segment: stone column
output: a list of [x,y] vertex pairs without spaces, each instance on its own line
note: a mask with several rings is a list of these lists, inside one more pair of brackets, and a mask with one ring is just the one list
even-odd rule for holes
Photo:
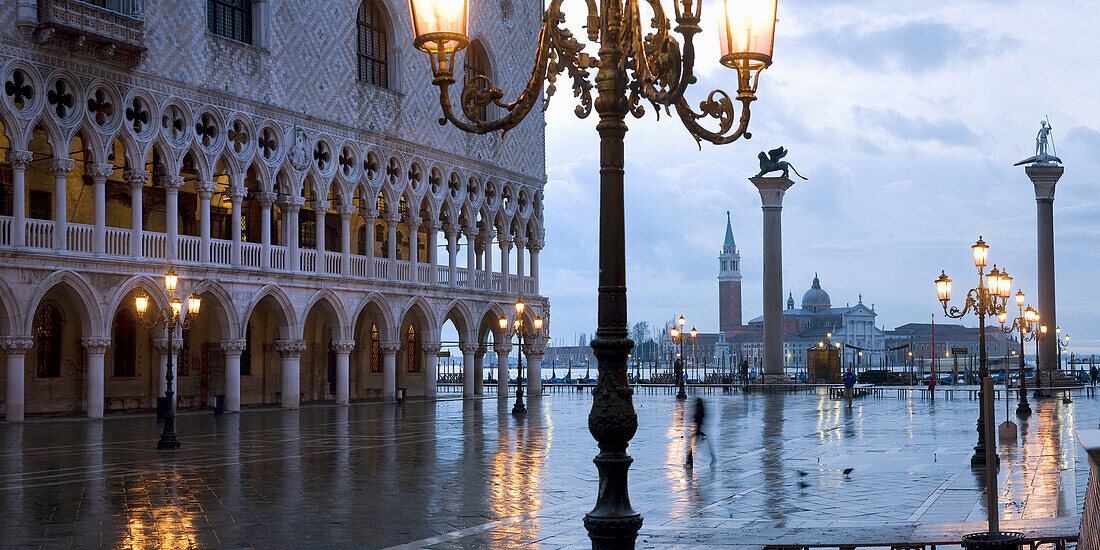
[[1041,322],[1049,327],[1050,333],[1039,343],[1039,371],[1049,373],[1058,369],[1058,347],[1055,329],[1058,325],[1056,318],[1054,239],[1053,214],[1053,206],[1056,184],[1064,172],[1064,166],[1053,164],[1037,163],[1025,167],[1026,173],[1033,184],[1037,207],[1037,252],[1038,274],[1038,308]]
[[514,240],[516,251],[516,264],[517,286],[515,290],[516,294],[523,294],[524,263],[523,252],[528,241],[523,237],[517,236]]
[[85,167],[85,172],[93,181],[94,222],[93,245],[92,251],[96,254],[104,254],[106,250],[106,203],[105,182],[113,171],[113,165],[102,163],[87,163]]
[[239,412],[241,408],[241,356],[247,345],[246,339],[236,339],[232,340],[222,340],[221,345],[225,355],[225,388],[226,410],[230,412]]
[[215,182],[209,181],[199,181],[195,183],[195,188],[200,200],[200,238],[201,240],[200,263],[207,264],[211,262],[211,256],[210,252],[211,244],[211,233],[210,200],[216,188]]
[[524,353],[526,357],[528,374],[527,379],[527,388],[529,395],[533,397],[541,395],[542,390],[541,367],[546,348],[544,337],[539,337],[536,341],[528,342],[525,338],[524,347]]
[[440,342],[426,342],[421,345],[421,350],[424,355],[425,375],[425,397],[429,399],[433,399],[437,397],[438,366],[438,354],[441,348]]
[[331,205],[328,201],[317,200],[313,202],[315,221],[315,228],[316,232],[315,243],[316,261],[314,270],[318,273],[326,273],[325,257],[326,243],[325,219],[327,212]]
[[507,398],[509,393],[508,382],[509,378],[508,363],[508,357],[512,349],[512,342],[499,342],[494,345],[494,350],[497,354],[498,360],[498,398]]
[[260,192],[257,197],[259,203],[261,207],[261,267],[267,269],[271,267],[271,208],[277,198],[276,194],[271,192]]
[[281,407],[288,409],[298,409],[300,400],[300,357],[306,348],[305,340],[276,340],[276,350],[282,355],[281,382],[282,387],[281,400]]
[[110,338],[84,338],[83,343],[86,354],[87,376],[87,417],[92,418],[102,418],[104,414],[104,386],[105,382],[104,371],[104,356],[110,344]]
[[412,282],[419,282],[418,271],[418,228],[423,219],[413,216],[409,216],[406,223],[408,227],[410,248],[409,256],[410,266],[410,277]]
[[389,260],[393,270],[390,274],[391,278],[396,276],[397,244],[397,226],[401,219],[400,215],[395,212],[388,212],[383,217],[387,224],[387,242],[386,256]]
[[235,266],[241,266],[242,262],[242,256],[241,252],[242,244],[242,234],[241,230],[242,214],[242,204],[246,191],[243,186],[235,185],[231,185],[229,189],[229,195],[231,203],[231,236],[232,240],[231,249],[231,263]]
[[501,278],[502,282],[501,291],[505,293],[510,293],[509,282],[510,268],[509,264],[510,258],[510,250],[512,245],[512,241],[508,235],[500,235],[498,240],[501,253]]
[[341,236],[340,240],[341,258],[341,273],[346,277],[351,275],[350,261],[351,257],[351,218],[355,212],[355,208],[354,204],[340,204],[336,207],[341,223]]
[[183,176],[162,176],[159,182],[165,189],[166,210],[165,214],[166,226],[166,245],[165,256],[167,260],[172,261],[178,259],[178,216],[179,212],[178,207],[178,192],[184,181]]
[[355,341],[340,341],[331,343],[336,352],[336,400],[337,404],[345,405],[349,403],[350,387],[350,354],[355,348]]
[[130,185],[131,193],[131,205],[132,213],[131,228],[130,251],[132,257],[143,258],[142,238],[143,234],[143,189],[149,177],[149,173],[144,170],[129,169],[124,171],[123,178]]
[[[487,346],[483,345],[478,345],[474,357],[474,369],[475,373],[474,386],[474,395],[483,395],[484,391],[484,357],[488,350]],[[471,270],[471,277],[473,272]]]
[[5,419],[9,422],[21,422],[24,418],[25,390],[25,355],[33,346],[34,340],[29,337],[7,337],[0,340],[0,346],[5,351],[7,359],[6,372],[6,384]]
[[777,380],[783,376],[782,277],[782,240],[781,219],[782,203],[785,192],[795,183],[787,178],[777,177],[755,177],[749,179],[757,188],[762,199],[763,221],[763,289],[764,339],[764,382]]
[[394,400],[396,383],[396,355],[401,348],[400,342],[380,342],[380,349],[382,354],[383,362],[382,368],[383,372],[383,385],[382,392],[384,401],[389,402]]
[[462,343],[459,347],[463,355],[463,398],[473,397],[476,393],[477,363],[475,359],[475,354],[479,348],[478,344]]
[[49,161],[47,165],[49,171],[54,177],[55,186],[54,201],[54,221],[53,248],[57,250],[67,250],[67,181],[68,175],[75,167],[74,160],[67,158],[54,158]]
[[434,284],[438,283],[437,277],[438,257],[438,234],[442,227],[442,223],[434,220],[429,222],[427,227],[428,243],[427,242],[429,273],[429,283]]
[[492,250],[493,240],[495,237],[495,232],[491,231],[484,232],[485,243],[484,247],[485,259],[484,269],[485,285],[485,290],[492,291],[492,277],[493,273]]
[[18,247],[25,246],[26,207],[25,172],[33,159],[33,154],[29,151],[13,150],[8,151],[6,157],[12,168],[13,180],[13,223],[11,237],[11,245]]
[[365,250],[368,261],[368,276],[373,278],[373,259],[375,256],[374,250],[375,244],[375,224],[378,217],[378,211],[371,208],[363,208],[362,213],[365,224],[365,237],[366,243]]
[[536,240],[531,243],[529,247],[530,253],[530,273],[533,283],[533,294],[538,295],[539,293],[539,265],[538,261],[539,253],[542,247],[542,243]]
[[457,286],[457,255],[458,237],[460,230],[459,225],[451,224],[444,229],[447,240],[449,276],[449,286],[453,287]]
[[[153,349],[158,352],[159,358],[156,376],[158,381],[158,389],[156,397],[164,397],[167,387],[166,377],[167,369],[167,361],[170,353],[168,346],[166,337],[154,339]],[[173,335],[172,349],[171,352],[174,356],[172,364],[173,386],[172,407],[175,408],[179,399],[178,357],[182,347],[182,335],[178,333]]]
[[285,202],[283,207],[286,218],[284,222],[286,241],[288,249],[286,262],[288,271],[295,272],[300,271],[299,248],[299,212],[304,203],[304,198],[300,197],[290,197]]
[[475,289],[475,268],[477,261],[477,257],[475,247],[475,241],[477,237],[477,230],[473,227],[467,227],[464,231],[467,241],[467,248],[466,289]]

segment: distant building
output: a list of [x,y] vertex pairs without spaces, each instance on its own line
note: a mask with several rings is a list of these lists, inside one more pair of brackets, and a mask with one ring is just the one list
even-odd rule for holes
[[[918,364],[923,362],[927,364],[934,357],[939,359],[938,364],[951,359],[954,353],[959,355],[960,364],[967,364],[977,360],[979,353],[979,330],[975,327],[966,327],[960,324],[935,324],[933,338],[933,325],[929,323],[908,323],[885,333],[886,346],[890,351],[890,364],[901,364],[909,359],[909,352],[913,353],[912,359]],[[1003,360],[1006,353],[1011,356],[1013,352],[1018,350],[1018,341],[1002,332],[998,326],[986,326],[986,346],[988,358]],[[1033,349],[1029,350],[1025,349],[1025,353],[1034,353]]]

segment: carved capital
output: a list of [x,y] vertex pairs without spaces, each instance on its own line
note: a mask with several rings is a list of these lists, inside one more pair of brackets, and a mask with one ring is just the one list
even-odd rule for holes
[[324,200],[312,200],[312,206],[315,212],[327,212],[331,207],[331,202]]
[[380,342],[380,349],[384,355],[393,355],[397,353],[401,348],[401,344],[398,342]]
[[469,240],[473,241],[478,238],[479,230],[475,227],[467,227],[463,228],[462,232]]
[[303,340],[277,340],[275,343],[276,350],[285,358],[298,358],[306,349],[306,342]]
[[166,191],[177,192],[184,183],[184,178],[180,176],[163,175],[156,178],[156,183],[164,187]]
[[[153,344],[153,348],[161,355],[166,355],[169,353],[168,342],[167,338],[155,338]],[[182,348],[182,341],[178,338],[174,338],[172,342],[172,353],[178,354]]]
[[520,249],[524,248],[528,242],[526,238],[517,235],[514,239],[514,243],[517,248]]
[[123,179],[133,187],[137,187],[144,186],[150,176],[149,172],[141,169],[128,169],[123,171]]
[[414,230],[422,224],[422,218],[414,216],[409,216],[406,220],[406,225],[410,227],[410,228]]
[[289,213],[297,213],[305,203],[305,198],[298,196],[300,197],[286,197],[282,203],[282,208]]
[[256,197],[262,208],[266,209],[270,209],[276,200],[277,198],[276,194],[271,192],[261,192],[256,194]]
[[456,224],[448,224],[443,227],[444,234],[449,241],[455,239],[459,235],[461,231],[461,227]]
[[366,207],[360,209],[360,215],[364,218],[368,220],[372,220],[378,218],[379,212],[377,209]]
[[493,347],[494,351],[498,354],[509,354],[513,347],[511,341],[503,341],[494,343]]
[[440,342],[425,342],[421,344],[421,351],[434,356],[440,351],[442,346]]
[[543,338],[535,338],[534,340],[539,342],[525,343],[523,347],[525,354],[529,357],[541,359],[546,350],[545,339]]
[[65,176],[74,169],[75,163],[72,159],[66,158],[55,158],[48,161],[47,166],[50,173],[56,177]]
[[200,198],[209,199],[212,195],[216,188],[216,182],[199,180],[194,183],[194,187]]
[[247,346],[247,341],[244,339],[231,339],[229,340],[222,340],[220,344],[223,351],[227,354],[241,355]]
[[114,172],[114,166],[106,163],[86,163],[84,168],[85,174],[92,178],[94,183],[102,183]]
[[382,215],[382,219],[389,224],[395,224],[401,221],[401,217],[399,213],[395,212],[388,212]]
[[336,210],[341,218],[349,218],[356,213],[356,208],[354,204],[347,203],[344,203],[336,205]]
[[482,345],[476,344],[463,343],[459,345],[459,348],[464,355],[471,355],[475,354],[484,349]]
[[14,337],[10,337],[0,338],[0,347],[9,355],[23,355],[33,347],[34,342],[33,338],[27,337],[16,336]]
[[539,239],[534,239],[529,242],[528,246],[528,250],[533,253],[537,253],[542,250],[544,246],[544,242]]
[[9,164],[11,164],[13,170],[25,170],[33,160],[33,153],[29,151],[15,150],[9,150],[6,155],[6,159]]
[[427,230],[431,233],[437,233],[441,230],[443,226],[442,222],[435,220],[430,220],[426,225]]
[[781,209],[785,191],[795,184],[793,181],[784,177],[754,177],[748,179],[752,184],[757,187],[762,201],[762,208],[767,209]]
[[354,349],[357,344],[353,341],[336,341],[332,342],[333,349],[339,354],[347,354],[351,353]]
[[85,338],[81,341],[88,354],[95,355],[104,355],[110,346],[111,342],[109,338]]
[[498,242],[500,248],[502,252],[507,252],[511,250],[513,244],[511,239],[507,238],[507,236],[502,235]]
[[231,202],[238,204],[241,202],[246,194],[246,189],[242,186],[233,184],[228,187],[227,193],[230,198]]

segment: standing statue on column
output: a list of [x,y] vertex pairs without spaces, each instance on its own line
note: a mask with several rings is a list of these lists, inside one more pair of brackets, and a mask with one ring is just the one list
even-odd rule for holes
[[1052,128],[1046,119],[1041,122],[1041,127],[1036,137],[1036,142],[1035,155],[1018,162],[1014,166],[1026,164],[1060,164],[1063,162],[1057,157],[1051,134]]

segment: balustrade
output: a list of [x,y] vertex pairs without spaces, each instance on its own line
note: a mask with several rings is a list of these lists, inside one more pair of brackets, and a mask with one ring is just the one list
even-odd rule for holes
[[212,263],[216,264],[227,265],[231,264],[232,248],[232,241],[220,239],[211,239],[210,246],[210,258]]
[[271,246],[270,251],[270,269],[285,270],[287,262],[287,248],[283,246]]
[[411,274],[411,263],[407,261],[396,260],[397,281],[410,282],[412,281]]
[[68,251],[89,253],[93,252],[94,226],[81,224],[69,223],[66,228],[66,246]]
[[491,288],[488,290],[495,291],[502,291],[502,287],[503,279],[501,274],[497,273],[493,273],[491,280]]
[[299,269],[304,272],[312,272],[316,271],[316,251],[312,250],[300,250],[299,256],[300,258],[300,262]]
[[449,266],[437,266],[436,271],[436,283],[439,284],[446,285],[450,283],[449,276]]
[[40,248],[52,248],[54,222],[49,220],[27,219],[25,234],[26,246]]
[[243,266],[257,268],[261,267],[262,251],[262,245],[255,243],[241,242],[241,262]]
[[0,216],[0,246],[11,246],[11,232],[12,218],[7,216]]
[[457,286],[464,287],[469,287],[469,268],[458,268],[456,271],[456,282]]
[[431,266],[424,264],[417,264],[417,282],[429,284],[431,283]]
[[163,233],[144,231],[142,237],[142,253],[145,258],[165,259],[166,235]]
[[109,255],[130,256],[131,233],[130,229],[111,227],[107,227],[105,233],[105,253]]
[[482,271],[475,271],[475,288],[481,290],[486,290],[486,274]]
[[202,245],[200,237],[181,235],[178,236],[177,257],[180,261],[197,262],[201,262],[201,249]]
[[338,252],[330,252],[326,251],[324,254],[325,268],[325,272],[329,274],[341,274],[342,254]]
[[525,294],[534,294],[534,280],[529,277],[524,277],[522,281],[522,292]]
[[373,276],[369,269],[369,260],[366,256],[358,255],[352,255],[350,263],[351,276],[363,278]]
[[374,276],[375,278],[384,280],[389,279],[389,263],[387,259],[376,258],[374,261]]

